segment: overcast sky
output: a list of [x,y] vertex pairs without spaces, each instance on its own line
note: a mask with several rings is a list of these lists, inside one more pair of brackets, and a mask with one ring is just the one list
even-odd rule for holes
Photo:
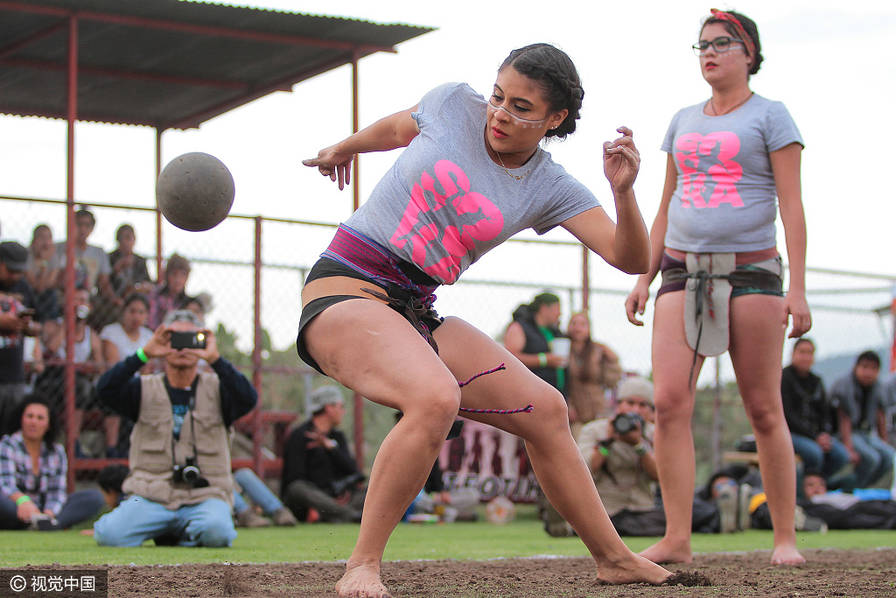
[[[239,4],[369,20],[431,26],[439,29],[398,46],[398,54],[378,54],[360,62],[361,126],[387,114],[414,105],[426,91],[445,81],[466,81],[483,94],[489,94],[497,67],[511,49],[537,41],[551,42],[567,52],[579,68],[586,94],[578,131],[565,142],[546,145],[557,161],[594,191],[614,216],[609,188],[600,168],[600,146],[622,124],[632,127],[643,161],[635,192],[649,226],[659,202],[666,157],[659,147],[671,117],[679,108],[708,99],[709,93],[691,48],[712,3],[687,1],[597,2],[494,1],[270,1]],[[896,136],[896,42],[896,3],[885,1],[745,1],[734,4],[719,1],[716,8],[740,10],[758,22],[765,61],[750,85],[757,94],[786,103],[807,144],[803,156],[803,196],[809,230],[808,266],[896,274],[893,262],[894,192],[886,190]],[[163,139],[163,162],[187,151],[205,151],[220,157],[232,170],[238,190],[233,212],[338,222],[350,214],[351,196],[299,165],[299,161],[350,133],[350,68],[342,68],[297,86],[293,93],[276,93],[202,125],[198,130],[166,133]],[[77,127],[76,197],[91,201],[154,204],[154,134],[151,129],[84,124]],[[0,117],[0,194],[60,198],[65,197],[65,125],[60,121]],[[362,200],[394,158],[392,154],[366,156],[362,162]],[[597,268],[596,286],[629,289],[634,281],[607,268]],[[502,265],[485,259],[470,271],[485,279]],[[1,215],[4,236],[14,229],[7,214]],[[825,284],[881,285],[866,280]]]

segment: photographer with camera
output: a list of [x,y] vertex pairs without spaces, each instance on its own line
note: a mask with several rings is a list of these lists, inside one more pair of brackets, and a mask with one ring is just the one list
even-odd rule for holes
[[[145,540],[154,539],[157,544],[222,547],[229,546],[237,535],[232,520],[233,480],[231,472],[229,427],[233,422],[253,409],[257,401],[257,394],[249,381],[218,353],[215,336],[192,311],[178,310],[169,313],[146,346],[124,359],[103,375],[98,384],[99,399],[117,412],[136,421],[131,437],[129,460],[131,470],[122,487],[129,498],[94,524],[95,536],[99,545],[140,546]],[[136,373],[150,358],[164,357],[165,372],[135,377]],[[201,358],[209,363],[213,372],[200,372],[197,365]]]
[[360,522],[367,487],[361,484],[366,478],[357,468],[355,461],[349,450],[345,435],[336,428],[341,422],[345,412],[341,391],[336,386],[328,385],[315,389],[308,397],[308,411],[312,416],[290,433],[284,448],[281,493],[282,500],[293,512],[300,521],[308,521],[312,509],[319,514],[321,520],[331,522]]
[[622,535],[662,535],[665,523],[661,508],[656,507],[654,482],[658,479],[657,468],[652,449],[653,384],[642,377],[627,377],[619,384],[615,411],[613,417],[596,419],[584,425],[577,439],[580,451],[591,471],[598,491],[616,529]]

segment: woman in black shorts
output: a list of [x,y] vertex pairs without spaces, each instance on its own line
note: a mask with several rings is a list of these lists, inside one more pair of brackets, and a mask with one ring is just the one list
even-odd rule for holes
[[517,232],[530,227],[541,233],[560,224],[616,268],[632,273],[646,270],[649,256],[647,233],[632,190],[640,161],[629,130],[620,127],[621,138],[603,145],[603,161],[616,205],[617,224],[611,220],[591,193],[558,165],[539,145],[545,137],[563,138],[574,131],[583,94],[576,69],[566,54],[544,43],[512,51],[499,70],[493,92],[488,101],[463,84],[446,84],[427,93],[417,106],[385,118],[303,162],[344,187],[355,154],[406,147],[365,204],[346,221],[311,272],[305,285],[297,350],[306,362],[372,401],[401,411],[404,415],[380,446],[371,473],[358,541],[336,590],[343,596],[388,596],[380,577],[381,557],[390,534],[422,486],[459,409],[467,417],[522,436],[542,489],[594,555],[600,579],[611,582],[662,582],[670,572],[630,552],[615,533],[570,433],[566,405],[560,393],[539,379],[500,345],[459,318],[440,318],[433,308],[435,287],[452,283],[479,256]]

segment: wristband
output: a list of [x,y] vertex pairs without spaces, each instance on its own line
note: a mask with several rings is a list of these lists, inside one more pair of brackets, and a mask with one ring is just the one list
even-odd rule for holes
[[136,354],[139,359],[140,359],[142,363],[146,364],[149,360],[148,356],[145,353],[142,347],[137,349]]
[[648,450],[647,446],[642,442],[640,442],[633,447],[635,451],[638,456],[642,456],[646,454]]
[[547,365],[547,357],[546,353],[542,352],[538,354],[538,359],[540,368],[541,367],[546,367]]
[[609,449],[605,446],[604,445],[600,445],[597,447],[600,454],[605,457],[608,457],[610,453]]
[[27,495],[21,495],[15,502],[17,506],[19,506],[27,502],[31,502],[32,499]]

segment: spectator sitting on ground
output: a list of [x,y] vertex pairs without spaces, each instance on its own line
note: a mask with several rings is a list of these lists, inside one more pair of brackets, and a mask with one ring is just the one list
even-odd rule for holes
[[[584,425],[577,439],[579,449],[592,474],[596,486],[612,523],[621,536],[639,536],[662,535],[665,528],[665,515],[661,505],[657,503],[655,485],[657,471],[652,449],[653,425],[653,385],[646,379],[639,377],[627,377],[619,384],[616,408],[613,416],[594,420]],[[694,504],[693,530],[698,532],[715,531],[717,510],[715,506],[695,499]],[[546,532],[552,536],[568,536],[573,534],[572,530],[551,505],[545,504],[542,514]]]
[[[98,246],[87,244],[88,239],[94,229],[96,220],[92,212],[86,209],[79,209],[75,215],[75,229],[74,250],[75,288],[85,288],[93,299],[97,294],[107,302],[119,306],[124,302],[116,296],[112,288],[109,277],[111,273],[108,257],[104,250]],[[57,271],[57,277],[56,286],[65,293],[66,241],[55,243],[55,253],[50,267]]]
[[884,407],[885,399],[882,385],[878,380],[880,369],[880,358],[874,351],[865,351],[859,355],[853,368],[850,372],[835,381],[831,387],[831,397],[838,409],[839,419],[839,437],[849,452],[851,460],[855,465],[855,486],[862,488],[869,487],[879,482],[889,473],[893,471],[896,449],[884,441],[887,436]]
[[97,515],[104,504],[102,496],[96,489],[78,491],[70,495],[66,493],[68,463],[63,446],[55,441],[58,434],[57,419],[44,399],[34,396],[24,399],[17,411],[19,426],[15,432],[0,439],[0,529],[24,529],[28,527],[42,531],[50,531],[68,528]]
[[834,419],[835,411],[828,400],[822,379],[810,370],[814,362],[815,344],[809,339],[804,337],[796,340],[793,346],[791,364],[783,368],[781,386],[784,413],[791,435],[794,449],[802,461],[802,469],[798,468],[800,473],[806,470],[821,471],[828,481],[849,462],[849,454],[843,444],[834,435],[836,423]]
[[308,397],[308,410],[311,414],[310,418],[292,431],[284,446],[281,494],[283,501],[292,511],[299,520],[307,520],[312,510],[324,521],[339,522],[360,522],[366,490],[361,483],[364,479],[350,453],[345,436],[337,427],[346,413],[341,392],[334,384],[316,388]]
[[[771,516],[759,471],[742,464],[733,464],[713,473],[704,488],[698,493],[698,497],[715,502],[718,506],[720,517],[720,531],[724,532],[751,528],[769,530],[773,529]],[[825,521],[807,514],[800,505],[795,505],[795,530],[804,531],[827,531]]]
[[864,492],[856,491],[852,494],[843,493],[838,491],[828,492],[824,477],[818,471],[807,471],[804,476],[804,494],[806,499],[800,503],[806,514],[823,520],[830,529],[896,529],[896,502],[889,490],[875,489]]
[[40,333],[40,325],[33,321],[34,299],[30,286],[23,278],[27,259],[27,250],[17,242],[8,241],[0,243],[0,435],[11,431],[21,424],[15,420],[14,413],[26,394],[25,350],[25,335],[33,336]]
[[[237,527],[253,528],[270,526],[272,522],[278,526],[293,526],[298,523],[293,514],[255,473],[252,469],[243,468],[234,472],[234,479],[238,487],[234,493],[234,511]],[[251,505],[244,499],[243,494],[247,495],[252,502],[259,508],[266,517],[259,515]]]
[[[81,288],[76,290],[73,298],[76,315],[74,334],[74,362],[79,365],[75,375],[75,396],[74,429],[80,433],[84,412],[97,407],[93,382],[93,374],[104,371],[101,342],[99,336],[88,324],[90,313],[89,295],[86,289]],[[50,399],[54,410],[60,414],[65,412],[65,369],[64,362],[66,358],[65,327],[63,319],[46,322],[43,327],[43,343],[46,357],[57,362],[48,366],[35,380],[35,392]],[[118,423],[104,422],[107,447],[115,447],[118,439]],[[82,450],[80,442],[76,439],[76,456],[81,457],[87,456]]]
[[55,250],[51,228],[46,224],[39,224],[34,228],[26,265],[25,278],[32,288],[35,298],[36,320],[40,322],[57,318],[60,314],[59,291],[56,285],[58,278],[58,271],[52,267],[54,260]]
[[149,328],[156,329],[164,319],[167,312],[184,308],[191,298],[185,292],[186,286],[191,269],[190,262],[185,258],[175,253],[169,259],[166,265],[163,281],[150,295],[150,303]]
[[[100,518],[94,526],[96,540],[100,545],[121,546],[140,546],[145,540],[154,539],[157,543],[217,547],[230,546],[236,536],[231,513],[234,487],[231,471],[229,428],[233,422],[253,409],[258,397],[250,382],[219,354],[214,336],[192,312],[181,310],[168,313],[164,324],[158,327],[147,345],[117,364],[102,376],[98,384],[99,397],[106,405],[136,422],[131,438],[129,457],[131,471],[123,485],[123,491],[129,495],[116,509]],[[174,332],[204,333],[206,348],[172,349],[171,340]],[[133,376],[149,358],[165,358],[165,372],[137,377]],[[211,364],[212,373],[198,372],[197,363],[201,357]]]

